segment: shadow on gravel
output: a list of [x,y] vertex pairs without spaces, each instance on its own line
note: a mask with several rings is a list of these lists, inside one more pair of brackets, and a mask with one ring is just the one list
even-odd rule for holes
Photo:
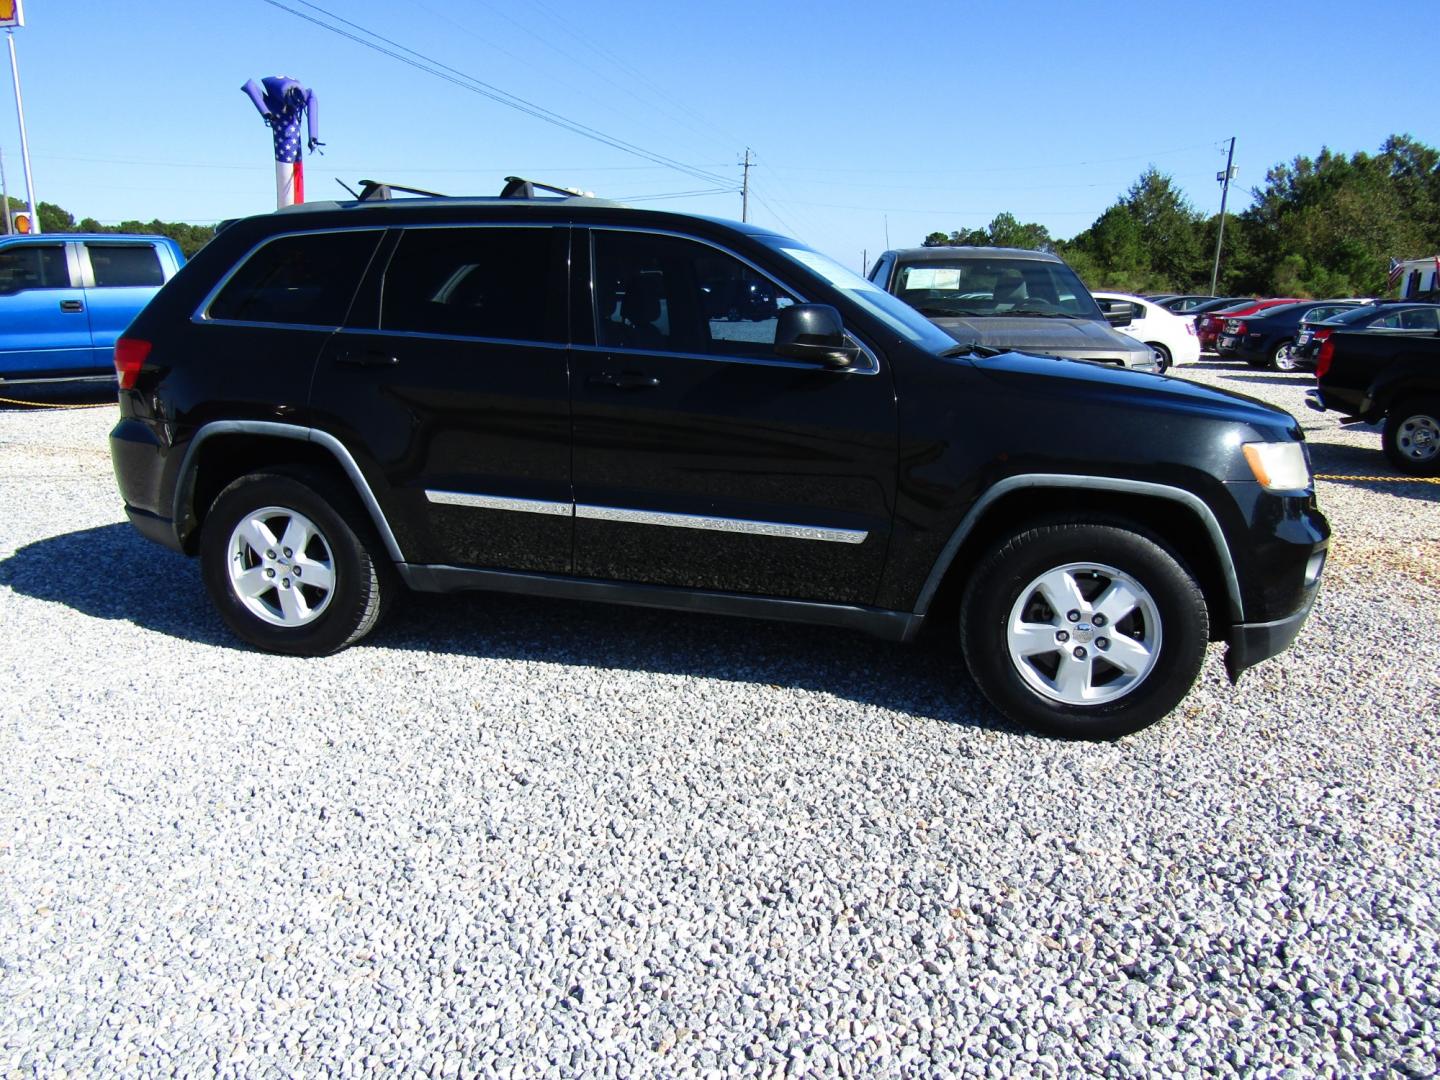
[[1320,476],[1374,477],[1380,480],[1369,482],[1350,480],[1324,480],[1320,482],[1336,484],[1385,493],[1392,496],[1421,501],[1440,502],[1440,484],[1404,476],[1392,467],[1380,448],[1378,435],[1374,446],[1370,447],[1312,441],[1308,443],[1314,473]]
[[1232,381],[1244,384],[1265,384],[1289,386],[1299,389],[1308,389],[1309,381],[1302,375],[1283,375],[1265,374],[1258,372],[1241,371],[1222,376],[1228,381]]
[[[979,695],[949,634],[933,633],[910,645],[891,644],[856,632],[763,621],[477,592],[453,595],[409,594],[379,629],[358,646],[699,677],[829,693],[849,700],[944,722],[989,729],[1015,730]],[[0,561],[0,583],[25,596],[59,603],[95,618],[117,620],[182,639],[238,651],[249,650],[220,623],[201,584],[198,563],[145,540],[124,522],[38,540]]]

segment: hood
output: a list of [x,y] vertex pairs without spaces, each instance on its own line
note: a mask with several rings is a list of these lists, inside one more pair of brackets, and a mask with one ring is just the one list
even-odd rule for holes
[[1117,357],[1132,354],[1148,359],[1153,351],[1141,342],[1118,332],[1102,321],[1080,318],[1067,318],[984,316],[931,318],[933,323],[960,343],[973,343],[993,348],[1012,349],[1034,354],[1066,356],[1080,358],[1099,356]]
[[1304,439],[1297,421],[1284,410],[1235,392],[1202,386],[1183,379],[1105,365],[1012,352],[981,359],[965,360],[980,371],[1002,383],[1009,383],[1025,393],[1048,393],[1063,396],[1079,403],[1088,401],[1098,404],[1114,401],[1128,408],[1148,408],[1158,412],[1202,414],[1264,430],[1283,432],[1295,440]]

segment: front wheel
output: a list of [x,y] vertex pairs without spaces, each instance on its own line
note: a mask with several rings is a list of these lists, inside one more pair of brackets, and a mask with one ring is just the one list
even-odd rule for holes
[[961,640],[966,663],[980,688],[999,710],[1020,724],[1063,737],[1111,738],[1140,730],[1169,713],[1191,688],[1203,662],[1209,631],[1206,603],[1192,574],[1154,540],[1125,526],[1064,523],[1031,528],[1015,534],[976,567],[965,591],[961,609]]
[[263,650],[306,656],[324,655],[337,651],[368,633],[380,619],[382,596],[389,594],[391,573],[364,513],[347,491],[322,474],[274,472],[243,475],[219,493],[206,516],[200,536],[200,557],[205,585],[223,620],[236,635]]
[[1397,469],[1410,474],[1427,476],[1440,474],[1440,398],[1422,398],[1396,402],[1388,412],[1382,437],[1383,447],[1388,458]]

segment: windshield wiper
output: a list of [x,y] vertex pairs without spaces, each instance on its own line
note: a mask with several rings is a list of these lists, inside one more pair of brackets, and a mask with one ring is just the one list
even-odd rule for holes
[[1001,316],[1022,317],[1058,318],[1077,318],[1074,314],[1063,312],[1030,310],[1024,309],[1018,309],[993,313]]
[[959,344],[943,351],[938,355],[943,358],[953,358],[965,356],[976,356],[982,358],[987,358],[1000,355],[1006,350],[981,345],[975,342]]

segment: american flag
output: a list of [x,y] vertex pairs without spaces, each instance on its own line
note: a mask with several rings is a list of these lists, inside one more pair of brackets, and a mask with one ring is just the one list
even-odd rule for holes
[[282,206],[304,201],[303,180],[303,151],[301,139],[301,120],[308,122],[308,147],[312,152],[321,144],[318,137],[318,104],[314,93],[292,78],[280,76],[263,78],[259,84],[250,79],[242,88],[272,130],[276,167],[277,205]]
[[1402,276],[1403,272],[1403,263],[1399,260],[1392,257],[1389,261],[1389,268],[1387,278],[1387,287],[1394,287]]

